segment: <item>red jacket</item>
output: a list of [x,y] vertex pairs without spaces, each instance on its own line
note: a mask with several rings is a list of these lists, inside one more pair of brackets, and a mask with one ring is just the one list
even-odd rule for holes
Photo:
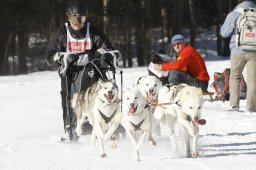
[[186,45],[178,54],[178,57],[176,61],[168,63],[163,63],[162,65],[162,69],[163,71],[174,70],[179,70],[187,73],[199,80],[205,81],[209,81],[209,75],[207,71],[205,63],[203,59],[199,53],[191,46],[190,45]]

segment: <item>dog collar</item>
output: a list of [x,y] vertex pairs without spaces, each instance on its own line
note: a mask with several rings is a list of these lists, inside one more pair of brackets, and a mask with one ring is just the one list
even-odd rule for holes
[[144,119],[139,123],[137,125],[133,123],[131,121],[129,122],[133,125],[135,132],[137,130],[141,130],[140,127],[144,121]]
[[116,109],[114,112],[110,117],[105,116],[98,108],[98,110],[101,116],[104,120],[107,125],[110,121],[111,121],[114,116],[116,112]]

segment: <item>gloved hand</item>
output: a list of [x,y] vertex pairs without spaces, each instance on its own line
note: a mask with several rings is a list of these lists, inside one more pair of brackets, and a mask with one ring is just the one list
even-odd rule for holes
[[53,60],[54,58],[54,62],[57,62],[61,64],[63,59],[64,58],[71,54],[72,54],[74,53],[66,52],[57,52],[54,56]]
[[162,64],[153,64],[154,69],[160,71],[162,70]]
[[62,52],[57,52],[54,56],[53,58],[55,63],[56,62],[61,63],[61,61],[64,55],[63,56]]

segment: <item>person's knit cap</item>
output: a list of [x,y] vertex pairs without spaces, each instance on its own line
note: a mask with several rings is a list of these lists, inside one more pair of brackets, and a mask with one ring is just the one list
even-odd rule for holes
[[183,36],[184,35],[178,34],[177,34],[173,36],[171,42],[173,44],[180,42],[185,42],[185,40]]

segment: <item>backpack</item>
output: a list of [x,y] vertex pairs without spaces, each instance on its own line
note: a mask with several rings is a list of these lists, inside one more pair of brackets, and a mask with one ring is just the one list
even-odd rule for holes
[[[214,80],[213,84],[212,84],[215,90],[216,94],[216,100],[223,100],[221,101],[229,100],[230,93],[229,90],[229,82],[230,68],[226,68],[222,73],[219,72],[215,72],[214,75]],[[239,92],[240,99],[246,99],[247,91],[247,85],[244,79],[244,77],[245,76],[241,75],[240,88],[240,94]]]
[[236,46],[239,48],[246,50],[256,50],[256,8],[247,8],[249,9],[242,8],[238,8],[233,11],[235,11],[241,13],[241,14],[237,20],[236,40]]

